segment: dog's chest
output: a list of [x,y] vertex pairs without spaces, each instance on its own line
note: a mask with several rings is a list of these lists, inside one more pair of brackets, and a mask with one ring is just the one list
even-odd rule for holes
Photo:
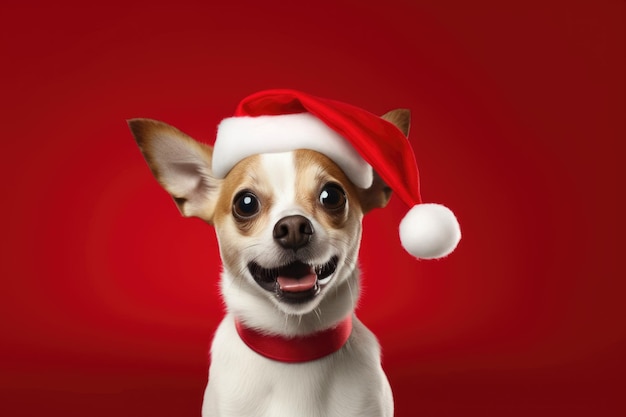
[[379,417],[392,415],[392,401],[390,387],[379,363],[379,347],[374,336],[357,320],[350,340],[339,352],[319,360],[296,364],[286,364],[266,359],[251,351],[239,338],[232,323],[232,317],[227,316],[216,333],[211,351],[212,361],[209,373],[209,383],[206,390],[203,407],[203,417],[243,417],[247,416],[264,417],[321,417],[340,416]]

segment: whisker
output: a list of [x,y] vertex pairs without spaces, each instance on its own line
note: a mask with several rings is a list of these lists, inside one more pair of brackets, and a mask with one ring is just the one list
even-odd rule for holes
[[321,312],[319,307],[313,310],[313,311],[317,317],[318,320],[320,324],[324,324],[322,322],[321,316]]
[[350,282],[350,280],[347,280],[347,283],[350,296],[351,302],[353,304],[355,303],[355,299],[353,294]]

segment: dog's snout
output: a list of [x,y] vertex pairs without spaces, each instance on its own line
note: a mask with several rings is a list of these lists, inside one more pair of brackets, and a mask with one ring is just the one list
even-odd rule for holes
[[308,244],[314,232],[313,226],[309,220],[303,216],[299,215],[294,215],[290,216],[287,216],[279,220],[276,224],[273,231],[273,237],[283,248],[296,250]]

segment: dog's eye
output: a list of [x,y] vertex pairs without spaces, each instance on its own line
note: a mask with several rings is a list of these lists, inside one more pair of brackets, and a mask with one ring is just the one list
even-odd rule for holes
[[233,206],[233,212],[237,217],[242,218],[249,218],[253,216],[258,213],[260,206],[258,198],[252,193],[248,191],[243,191],[237,195],[234,201]]
[[346,203],[346,198],[344,190],[338,185],[333,183],[327,183],[323,188],[320,194],[319,199],[320,203],[328,210],[334,211],[342,209]]

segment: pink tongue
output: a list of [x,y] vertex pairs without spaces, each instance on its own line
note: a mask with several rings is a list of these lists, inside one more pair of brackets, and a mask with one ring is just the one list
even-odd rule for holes
[[317,276],[312,269],[310,272],[303,276],[299,278],[295,278],[282,276],[278,276],[277,280],[281,290],[288,292],[297,292],[306,291],[312,289],[315,285],[317,280]]

